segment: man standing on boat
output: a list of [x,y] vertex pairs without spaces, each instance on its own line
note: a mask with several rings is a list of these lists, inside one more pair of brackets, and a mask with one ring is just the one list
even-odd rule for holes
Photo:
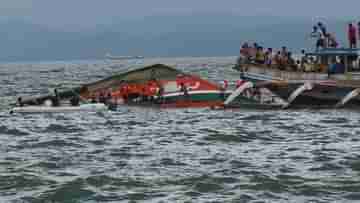
[[359,41],[360,39],[360,20],[357,25],[358,27],[357,26],[358,36]]
[[317,26],[313,26],[313,31],[312,31],[310,36],[312,37],[310,38],[315,38],[317,40],[316,43],[316,51],[320,50],[318,49],[320,48],[324,48],[324,46],[325,42],[323,33]]
[[325,25],[321,22],[317,22],[319,23],[317,25],[320,30],[322,34],[322,35],[326,36],[327,34],[327,29]]
[[352,23],[350,23],[348,27],[348,33],[349,47],[352,48],[356,48],[357,46],[356,30],[355,25],[354,27]]

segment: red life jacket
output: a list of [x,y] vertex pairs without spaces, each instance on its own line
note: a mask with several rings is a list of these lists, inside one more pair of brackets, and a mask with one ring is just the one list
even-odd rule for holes
[[222,81],[224,82],[224,87],[222,88],[227,89],[228,87],[228,81],[226,80]]

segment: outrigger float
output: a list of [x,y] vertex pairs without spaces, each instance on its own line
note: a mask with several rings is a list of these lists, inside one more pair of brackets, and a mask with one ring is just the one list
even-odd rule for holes
[[[67,101],[73,97],[78,96],[88,102],[97,98],[101,94],[107,94],[111,95],[111,104],[136,106],[146,106],[164,108],[201,108],[205,107],[220,108],[247,108],[251,107],[260,108],[268,108],[281,107],[283,103],[272,95],[265,97],[263,93],[264,90],[260,87],[254,86],[250,83],[245,82],[234,91],[227,90],[221,87],[221,85],[203,79],[194,75],[188,74],[168,66],[161,64],[157,64],[124,73],[115,75],[105,79],[66,91],[59,92],[58,95],[61,101]],[[46,95],[22,100],[22,104],[21,111],[28,112],[32,109],[40,110],[46,101],[52,98],[52,95]],[[47,108],[47,112],[53,111]],[[58,107],[49,107],[52,108],[60,108]]]
[[[360,106],[360,80],[359,49],[327,48],[311,53],[306,53],[307,57],[314,57],[316,61],[322,62],[319,64],[326,68],[324,72],[307,72],[291,71],[291,68],[283,68],[286,70],[281,70],[275,67],[253,63],[239,63],[233,68],[240,71],[240,77],[245,80],[251,82],[256,85],[264,87],[285,101],[283,108],[294,107],[332,107],[336,108]],[[345,72],[333,74],[328,73],[327,69],[334,58],[340,58],[344,60]]]
[[34,106],[14,107],[10,112],[11,114],[16,113],[56,113],[77,112],[95,112],[108,111],[108,107],[104,104],[98,103],[96,104],[81,104],[78,106],[69,106],[71,105],[64,106],[54,107],[42,105],[37,106],[33,105]]

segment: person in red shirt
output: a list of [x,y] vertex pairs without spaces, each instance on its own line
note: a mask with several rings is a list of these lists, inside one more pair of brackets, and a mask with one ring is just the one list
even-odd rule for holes
[[356,30],[355,26],[354,26],[350,23],[348,27],[348,37],[350,48],[356,48],[357,46],[357,41]]

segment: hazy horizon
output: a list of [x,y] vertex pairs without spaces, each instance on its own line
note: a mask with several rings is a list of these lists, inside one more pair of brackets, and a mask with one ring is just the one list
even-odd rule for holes
[[0,4],[0,10],[3,19],[11,20],[14,19],[22,19],[30,23],[46,25],[52,27],[68,28],[81,27],[87,28],[95,26],[99,24],[112,24],[118,21],[132,19],[137,19],[152,16],[188,16],[206,14],[222,14],[238,16],[269,16],[309,18],[314,20],[319,19],[331,19],[352,20],[359,16],[360,1],[356,0],[347,0],[347,3],[342,2],[322,0],[313,1],[309,0],[296,1],[280,0],[260,2],[254,1],[247,1],[229,0],[225,1],[209,0],[199,0],[195,1],[187,0],[178,1],[168,0],[155,0],[151,1],[131,0],[124,0],[120,1],[116,0],[97,1],[81,0],[64,0],[60,1],[56,0],[2,0]]
[[337,34],[339,40],[343,42],[346,37],[346,23],[350,21],[359,21],[358,12],[360,1],[350,0],[346,3],[332,2],[321,0],[314,2],[307,0],[293,2],[285,0],[280,0],[269,2],[254,2],[230,0],[223,2],[211,0],[184,1],[155,0],[150,2],[137,0],[116,0],[98,1],[78,0],[74,1],[66,0],[59,1],[53,0],[2,0],[0,4],[0,55],[0,60],[5,61],[31,60],[84,59],[102,58],[108,52],[117,55],[172,56],[220,56],[237,55],[240,44],[245,41],[257,41],[269,47],[278,47],[285,45],[297,50],[301,48],[308,48],[312,46],[312,42],[304,37],[311,31],[311,26],[318,21],[326,22],[329,31]]

